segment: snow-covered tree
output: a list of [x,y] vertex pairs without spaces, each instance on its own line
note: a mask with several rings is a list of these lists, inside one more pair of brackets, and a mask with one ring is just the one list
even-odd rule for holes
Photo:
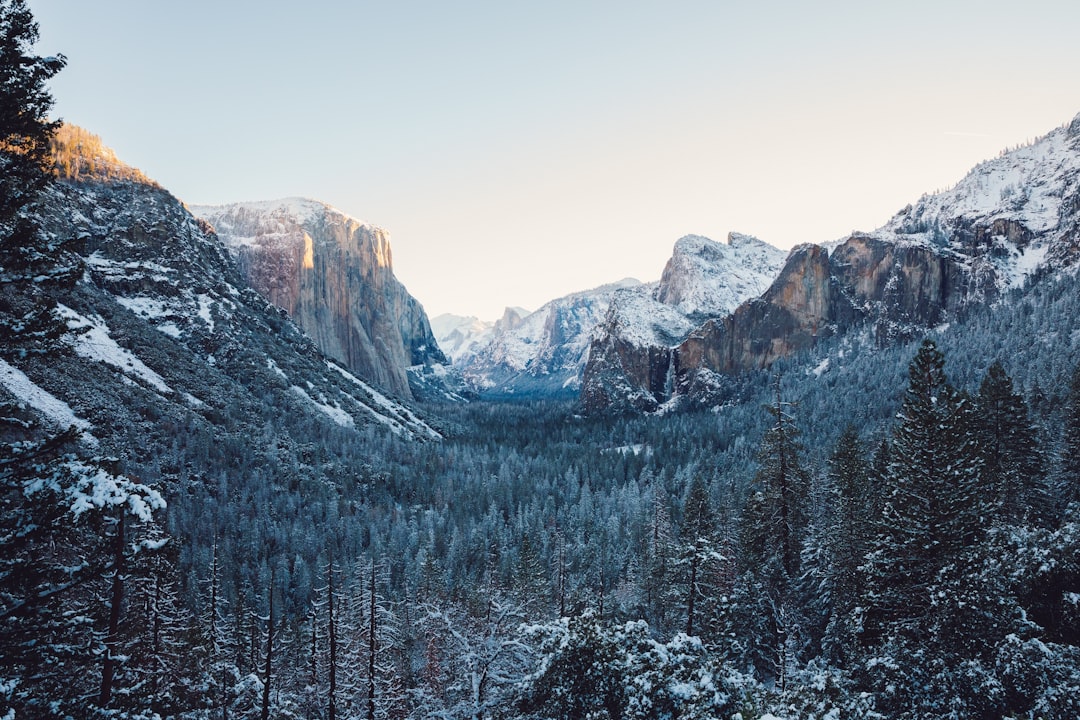
[[1051,502],[1044,484],[1044,463],[1038,441],[1037,433],[1029,418],[1027,405],[1023,398],[1014,391],[1012,380],[1006,373],[1000,362],[995,362],[989,369],[980,386],[977,398],[977,421],[980,432],[979,442],[982,458],[982,486],[991,494],[997,516],[1003,523],[1015,525],[1024,522],[1049,523]]
[[944,357],[933,342],[925,340],[909,367],[909,382],[894,435],[890,465],[884,480],[884,511],[873,528],[863,570],[862,627],[863,667],[883,706],[894,712],[944,713],[966,706],[971,713],[982,700],[976,687],[988,679],[984,664],[998,641],[1014,629],[1015,605],[1003,588],[1000,569],[995,567],[987,552],[988,500],[981,491],[982,461],[971,400],[951,387],[944,371]]

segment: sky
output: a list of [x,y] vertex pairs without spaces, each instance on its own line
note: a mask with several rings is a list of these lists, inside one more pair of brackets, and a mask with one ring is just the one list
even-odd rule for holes
[[38,54],[64,53],[69,64],[51,83],[55,115],[99,135],[122,157],[191,205],[302,196],[317,199],[390,232],[395,273],[432,317],[446,312],[495,320],[507,305],[535,309],[550,299],[628,277],[658,280],[675,241],[688,233],[723,241],[730,230],[750,234],[779,247],[840,239],[854,230],[872,230],[922,194],[950,187],[978,162],[1044,134],[1080,113],[1080,4],[1076,0],[848,2],[794,0],[621,2],[484,0],[338,0],[186,0],[183,4],[133,0],[27,0],[41,28]]

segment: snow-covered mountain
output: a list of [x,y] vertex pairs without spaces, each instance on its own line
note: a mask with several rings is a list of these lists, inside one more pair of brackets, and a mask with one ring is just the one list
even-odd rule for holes
[[[73,270],[65,283],[41,281],[26,288],[28,307],[54,307],[51,317],[58,336],[32,341],[43,346],[8,350],[0,377],[0,399],[10,395],[56,426],[74,424],[110,451],[133,458],[152,457],[158,442],[172,442],[172,435],[212,446],[235,434],[273,444],[275,433],[264,420],[272,415],[290,419],[297,434],[280,442],[304,442],[301,427],[319,425],[350,433],[381,429],[406,437],[437,439],[441,434],[418,414],[333,359],[326,357],[292,321],[250,288],[227,249],[206,223],[195,218],[169,192],[133,173],[85,173],[70,174],[47,190],[36,213],[47,238],[74,240],[74,249],[63,256]],[[62,148],[72,135],[62,131],[57,139]],[[159,429],[164,426],[173,428],[166,438]]]
[[726,243],[719,243],[700,236],[688,235],[677,241],[653,297],[660,303],[669,306],[687,318],[702,319],[728,313],[746,299],[759,294],[773,281],[787,253],[751,236],[731,232]]
[[647,284],[630,278],[551,301],[532,313],[522,315],[519,309],[509,309],[496,323],[483,323],[474,318],[444,317],[435,333],[442,347],[449,348],[455,365],[470,386],[486,396],[516,395],[573,396],[580,391],[590,348],[599,329],[615,317],[620,332],[634,336],[660,337],[671,343],[681,340],[704,318],[725,314],[744,300],[764,290],[782,265],[785,253],[752,237],[732,233],[724,244],[691,234],[677,241],[660,281]]
[[322,351],[355,374],[400,397],[410,397],[408,367],[448,363],[437,344],[422,306],[410,295],[394,275],[389,237],[385,230],[361,222],[321,202],[297,197],[274,201],[240,203],[222,206],[193,206],[188,209],[211,224],[235,258],[247,281],[273,304],[281,308],[316,342]]
[[1022,287],[1026,278],[1073,264],[1080,252],[1080,115],[1075,119],[1028,146],[1015,149],[976,167],[952,189],[925,197],[906,207],[875,232],[855,233],[836,244],[800,246],[792,250],[781,272],[766,290],[725,316],[708,319],[675,343],[661,336],[632,336],[623,329],[627,323],[615,315],[591,348],[582,396],[586,407],[593,410],[620,408],[654,409],[674,398],[707,399],[725,385],[716,375],[765,368],[777,359],[815,346],[821,339],[868,325],[880,344],[905,339],[962,316],[968,304],[996,302],[1007,289]]
[[487,323],[475,322],[471,319],[454,320],[449,317],[443,320],[445,335],[437,333],[441,346],[455,347],[451,353],[455,368],[463,377],[467,385],[482,395],[491,397],[508,396],[575,396],[578,389],[591,333],[603,317],[614,294],[621,289],[641,286],[636,279],[625,280],[552,300],[531,314],[519,308],[507,308],[500,320]]

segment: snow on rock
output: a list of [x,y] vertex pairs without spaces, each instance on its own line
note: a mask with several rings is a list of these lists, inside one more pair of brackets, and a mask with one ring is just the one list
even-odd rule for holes
[[1063,258],[1071,254],[1059,244],[1075,244],[1075,227],[1074,209],[1080,193],[1080,135],[1066,125],[1027,145],[1004,152],[997,158],[980,163],[952,188],[922,198],[902,210],[873,235],[892,242],[921,244],[965,253],[983,247],[997,275],[999,287],[1006,289],[1019,286],[1053,254]]
[[655,292],[655,298],[660,302],[673,307],[685,316],[717,316],[729,313],[743,301],[761,294],[776,277],[784,263],[787,252],[747,235],[731,232],[726,243],[718,243],[702,236],[688,235],[677,241]]
[[77,354],[88,359],[106,363],[120,369],[126,376],[138,378],[163,394],[170,394],[174,392],[160,375],[148,367],[131,352],[117,344],[109,333],[109,328],[101,318],[88,318],[66,306],[59,303],[58,308],[60,314],[67,322],[68,328],[75,332],[67,337]]
[[308,401],[317,409],[341,427],[351,428],[355,426],[355,422],[351,415],[336,405],[332,405],[326,402],[321,402],[313,398],[309,393],[299,386],[292,386],[289,390]]
[[91,423],[77,416],[68,404],[51,394],[34,383],[21,371],[0,359],[0,383],[20,402],[35,410],[62,430],[73,426],[79,430],[85,431],[91,429]]
[[[396,433],[407,432],[432,439],[441,439],[442,435],[433,429],[406,407],[390,399],[340,366],[328,360],[326,366],[339,374],[354,385],[361,389],[366,395],[365,401],[354,399],[361,407],[369,411],[376,420],[386,425]],[[368,404],[373,403],[386,414],[381,414]]]

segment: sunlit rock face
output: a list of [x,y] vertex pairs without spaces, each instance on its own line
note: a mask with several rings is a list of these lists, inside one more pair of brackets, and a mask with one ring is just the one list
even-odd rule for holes
[[352,372],[399,396],[410,397],[407,369],[411,366],[447,363],[432,333],[425,311],[394,276],[389,236],[383,229],[362,223],[324,204],[312,200],[291,199],[271,202],[192,207],[192,211],[212,224],[220,237],[235,255],[239,267],[251,285],[274,304],[286,311],[327,355],[346,365]]
[[[909,204],[877,231],[852,234],[831,248],[809,244],[794,249],[768,289],[726,314],[705,318],[672,344],[661,337],[628,342],[625,327],[612,313],[611,326],[594,340],[582,398],[587,410],[654,409],[674,400],[700,401],[725,383],[723,377],[768,367],[778,359],[813,348],[821,340],[861,326],[881,345],[916,337],[935,327],[962,318],[969,307],[1003,300],[1009,291],[1021,289],[1030,277],[1072,266],[1080,255],[1080,116],[1036,141],[978,165],[953,188]],[[685,275],[673,279],[658,297],[681,304],[688,298]],[[691,253],[668,264],[670,268],[684,267]],[[662,315],[654,308],[645,314],[657,320]]]

